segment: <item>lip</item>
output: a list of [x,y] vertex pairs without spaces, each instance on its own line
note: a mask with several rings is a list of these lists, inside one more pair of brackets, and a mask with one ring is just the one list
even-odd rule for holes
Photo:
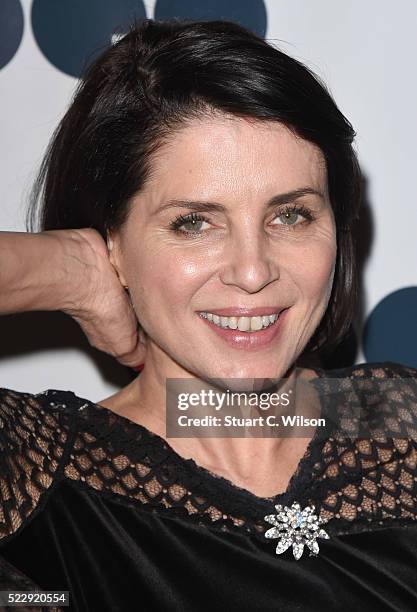
[[200,311],[198,313],[207,312],[221,316],[226,316],[230,317],[234,316],[238,317],[243,316],[251,317],[255,316],[270,315],[274,314],[279,313],[287,307],[281,306],[272,306],[270,307],[242,308],[238,308],[232,307],[220,309],[209,309],[205,311]]
[[[273,324],[262,330],[251,332],[243,332],[238,329],[221,328],[200,315],[198,316],[204,324],[208,325],[213,332],[230,346],[234,348],[239,349],[255,351],[266,347],[278,338],[287,317],[290,307],[283,309],[278,319]],[[277,311],[275,310],[272,314]]]

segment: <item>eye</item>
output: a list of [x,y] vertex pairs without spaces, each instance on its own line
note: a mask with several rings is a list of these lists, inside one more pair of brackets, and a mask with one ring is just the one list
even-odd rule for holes
[[297,222],[297,217],[303,217],[307,223],[309,223],[314,220],[312,212],[307,208],[303,205],[288,205],[283,209],[281,209],[280,213],[275,216],[274,221],[277,219],[282,219],[284,220],[282,224],[274,223],[272,224],[279,225],[285,225],[289,227],[294,227],[303,224],[303,222]]
[[[193,212],[186,215],[180,215],[173,220],[169,225],[170,229],[179,234],[186,237],[190,237],[202,235],[207,229],[202,227],[204,224],[211,225],[205,216]],[[288,205],[281,209],[279,214],[275,215],[272,225],[283,225],[292,228],[312,222],[315,218],[310,210],[303,205]],[[297,222],[297,217],[303,217],[305,222]],[[283,219],[283,223],[276,223],[276,219]]]
[[[170,223],[170,228],[175,231],[181,234],[198,235],[202,233],[201,228],[202,224],[207,223],[207,219],[203,216],[193,212],[187,215],[179,215],[175,220]],[[180,229],[187,226],[188,226],[188,229]]]

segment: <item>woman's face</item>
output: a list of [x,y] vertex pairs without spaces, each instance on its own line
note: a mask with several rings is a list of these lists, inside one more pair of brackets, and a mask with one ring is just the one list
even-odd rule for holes
[[134,198],[127,222],[114,239],[114,262],[124,284],[128,285],[137,316],[148,337],[146,364],[151,363],[165,376],[181,377],[190,373],[201,378],[278,378],[284,375],[301,353],[324,315],[332,287],[336,254],[335,222],[328,195],[326,167],[321,151],[312,144],[298,138],[282,125],[275,122],[253,122],[224,115],[191,123],[173,136],[154,160],[152,177],[143,191]]

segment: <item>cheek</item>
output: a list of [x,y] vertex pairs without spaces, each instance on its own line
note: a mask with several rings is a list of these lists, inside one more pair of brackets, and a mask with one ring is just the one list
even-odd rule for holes
[[334,242],[330,241],[325,243],[319,243],[311,245],[303,251],[303,256],[295,258],[292,266],[292,277],[295,281],[300,291],[301,295],[307,299],[312,300],[312,305],[318,300],[323,299],[327,300],[330,297],[335,269],[336,255],[336,248]]
[[201,253],[191,252],[177,252],[173,247],[154,250],[149,249],[137,258],[141,262],[137,269],[136,273],[138,280],[138,291],[141,295],[138,301],[150,315],[167,310],[171,313],[176,311],[184,313],[184,308],[208,277],[207,259]]

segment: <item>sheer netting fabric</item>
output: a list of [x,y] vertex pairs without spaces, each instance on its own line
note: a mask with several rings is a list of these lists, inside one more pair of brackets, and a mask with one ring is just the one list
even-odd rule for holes
[[[370,366],[363,364],[350,368],[345,387],[329,404],[332,414],[344,415],[354,392],[371,420],[378,409],[379,436],[364,438],[314,435],[286,490],[273,497],[261,498],[177,454],[166,440],[144,427],[69,391],[49,389],[36,395],[2,388],[0,394],[0,538],[7,539],[17,532],[43,508],[57,483],[64,479],[85,490],[137,508],[141,511],[176,517],[223,531],[234,531],[261,538],[270,526],[263,520],[276,503],[291,504],[295,498],[301,505],[314,504],[317,514],[328,520],[327,533],[339,535],[400,524],[413,524],[417,519],[417,369],[385,362]],[[344,370],[319,370],[317,382],[325,387],[327,377],[342,377]],[[380,397],[381,381],[385,381],[383,405],[374,398]]]

